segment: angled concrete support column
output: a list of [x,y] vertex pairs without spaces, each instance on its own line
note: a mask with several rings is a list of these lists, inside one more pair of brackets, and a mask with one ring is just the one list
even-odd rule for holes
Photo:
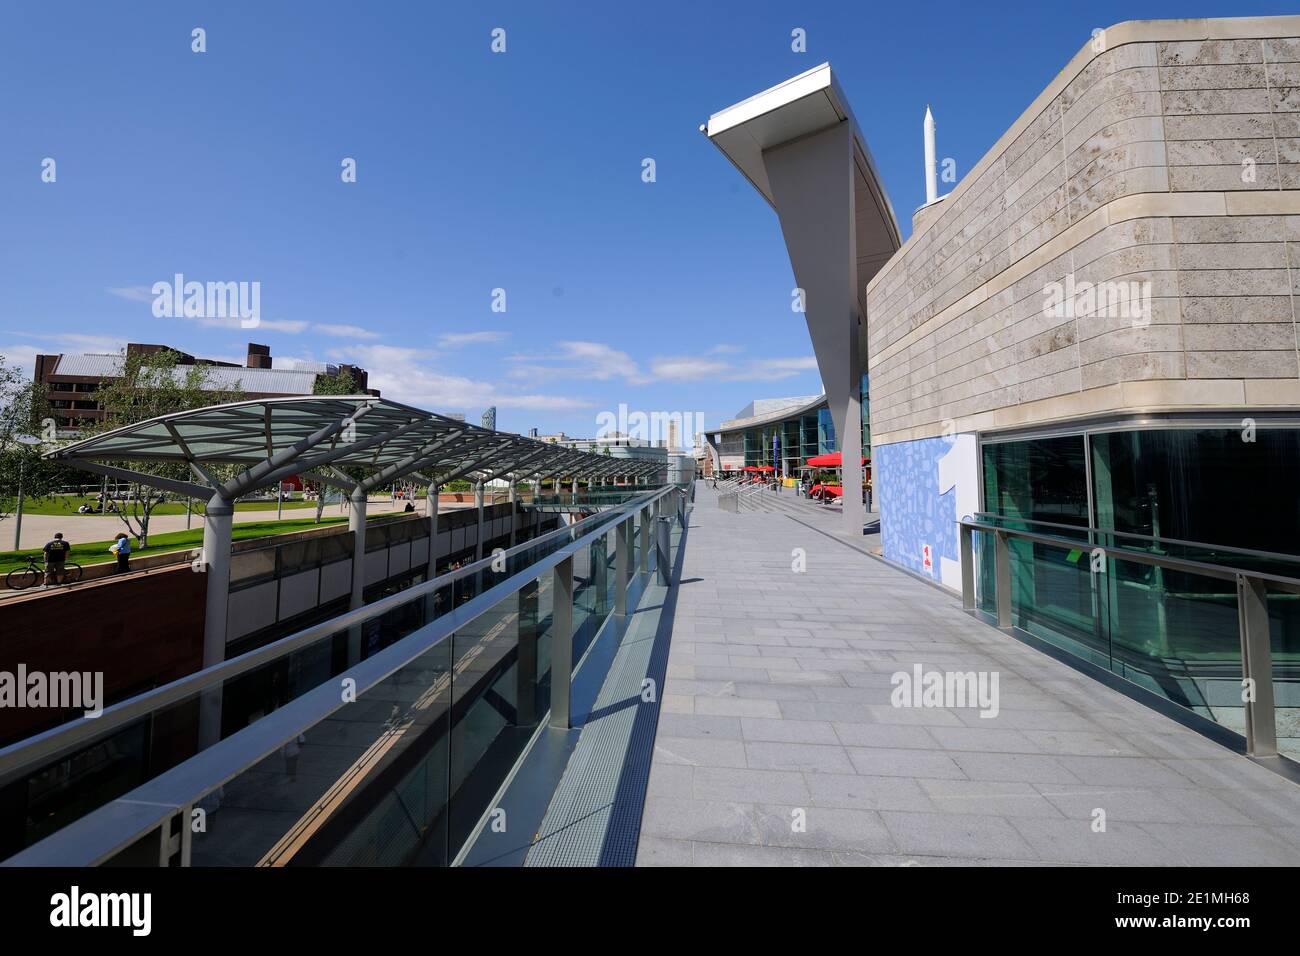
[[859,297],[866,291],[857,289],[857,255],[854,213],[855,166],[851,123],[846,120],[822,131],[763,151],[763,159],[798,287],[804,291],[805,316],[836,432],[837,449],[843,458],[843,534],[861,536],[866,515],[861,498],[861,368],[859,337],[863,311]]
[[350,495],[349,529],[353,534],[352,583],[350,609],[358,609],[364,605],[366,518],[367,516],[367,490],[358,486]]
[[[426,512],[428,516],[428,525],[429,541],[425,580],[431,582],[437,575],[437,552],[439,509],[438,493],[440,486],[430,483],[426,499]],[[432,591],[425,599],[425,623],[429,623],[439,615],[438,594]]]
[[[206,668],[225,661],[226,650],[233,511],[233,504],[217,493],[207,503],[204,524],[203,548],[200,560],[206,576],[205,621],[202,666]],[[203,749],[220,741],[222,695],[220,689],[211,689],[200,697],[199,749]]]
[[483,482],[479,481],[475,483],[475,504],[477,516],[477,527],[475,551],[475,560],[480,560],[483,556],[484,500]]
[[428,516],[429,532],[429,551],[427,561],[426,580],[431,580],[437,576],[437,551],[439,508],[439,497],[438,486],[430,483],[426,500],[426,511]]
[[[366,526],[368,490],[359,486],[350,495],[349,529],[353,535],[352,582],[350,609],[362,608],[364,602],[365,567],[366,563]],[[360,662],[362,649],[362,629],[359,624],[348,629],[348,667],[352,666]]]
[[509,530],[509,547],[514,548],[516,541],[517,501],[516,481],[513,478],[509,480],[509,499],[510,507]]
[[214,495],[207,504],[204,525],[202,560],[207,577],[206,584],[205,623],[202,667],[210,667],[225,660],[226,648],[233,512],[233,504],[219,495]]

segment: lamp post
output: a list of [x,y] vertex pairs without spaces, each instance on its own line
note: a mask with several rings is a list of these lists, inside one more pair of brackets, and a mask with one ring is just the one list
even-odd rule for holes
[[[13,551],[20,551],[20,540],[24,501],[25,457],[20,457],[19,464],[19,475],[15,513],[15,522]],[[41,440],[34,436],[23,434],[13,435],[15,440],[21,444],[29,446],[41,445]]]

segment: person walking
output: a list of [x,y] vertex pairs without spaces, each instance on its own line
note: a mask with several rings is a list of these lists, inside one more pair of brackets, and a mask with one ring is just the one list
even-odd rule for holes
[[43,587],[47,587],[52,583],[60,583],[60,577],[64,574],[65,560],[71,548],[61,532],[55,534],[53,539],[44,546],[43,551],[45,568],[44,573]]
[[298,769],[299,758],[302,751],[302,747],[306,742],[305,735],[299,734],[296,738],[289,740],[281,749],[285,763],[285,767],[289,782],[296,782]]
[[129,558],[131,551],[130,537],[125,533],[118,533],[109,550],[116,555],[116,573],[129,573]]

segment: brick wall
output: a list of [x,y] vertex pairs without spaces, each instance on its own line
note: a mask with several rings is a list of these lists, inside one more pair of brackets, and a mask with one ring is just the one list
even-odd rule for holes
[[[105,700],[110,703],[179,678],[198,669],[202,660],[206,575],[193,573],[188,565],[109,579],[72,588],[7,599],[0,608],[0,671],[15,673],[20,662],[30,671],[103,672]],[[0,708],[0,741],[9,741],[78,716],[80,712],[61,714],[52,711]]]

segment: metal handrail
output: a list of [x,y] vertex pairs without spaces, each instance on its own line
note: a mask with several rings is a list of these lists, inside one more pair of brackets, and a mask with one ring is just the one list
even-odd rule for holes
[[1060,528],[1087,534],[1109,535],[1118,538],[1129,538],[1157,545],[1174,545],[1225,552],[1263,559],[1287,561],[1300,564],[1300,555],[1243,548],[1226,545],[1172,538],[1144,535],[1136,533],[1054,522],[1003,515],[995,512],[980,511],[973,514],[977,519],[985,517],[1019,522],[1046,527]]
[[[1278,755],[1274,702],[1272,657],[1267,598],[1269,588],[1300,595],[1300,579],[1291,577],[1110,546],[1094,545],[1087,550],[1117,560],[1234,582],[1236,586],[1243,688],[1254,689],[1249,699],[1243,700],[1246,722],[1246,749],[1251,756],[1274,757]],[[982,521],[967,519],[958,521],[963,610],[977,616],[973,533],[992,534],[994,542],[994,573],[993,600],[998,628],[1014,632],[1009,540],[1017,539],[1074,552],[1087,543],[1064,537],[998,526]],[[1080,530],[1109,533],[1089,528]]]
[[[613,521],[620,512],[605,511],[520,544],[498,555],[492,555],[401,591],[361,608],[355,609],[223,662],[184,676],[164,685],[105,708],[98,718],[81,717],[0,749],[0,782],[29,764],[45,760],[140,718],[153,711],[199,694],[208,686],[233,679],[284,655],[337,633],[362,624],[421,597],[434,594],[464,578],[492,568],[493,563],[577,532],[585,525],[598,525]],[[633,511],[654,501],[672,489],[651,490],[630,502],[625,510]]]
[[739,511],[742,503],[749,504],[752,509],[753,499],[761,497],[764,492],[768,490],[766,484],[759,483],[747,488],[743,486],[737,489],[737,510]]
[[[355,681],[355,699],[500,604],[501,600],[547,572],[566,565],[571,580],[573,557],[599,536],[670,495],[681,495],[680,489],[665,487],[643,495],[618,512],[608,512],[585,534],[342,673],[331,678],[245,728],[221,740],[124,795],[93,810],[5,861],[0,866],[59,865],[97,865],[156,829],[160,833],[160,858],[168,857],[168,824],[177,813],[184,813],[238,775],[345,705],[337,687],[346,677]],[[571,674],[556,675],[554,666],[563,656],[558,638],[552,650],[552,700],[567,700]],[[419,595],[447,586],[443,578],[408,589],[400,594],[403,605]],[[332,633],[355,625],[355,612],[332,620]],[[182,859],[187,861],[190,832],[184,824],[181,829]],[[390,604],[388,598],[364,610]],[[615,579],[617,587],[626,588],[626,580]]]
[[[988,533],[998,533],[1068,550],[1078,550],[1083,546],[1092,552],[1099,551],[1114,559],[1233,581],[1242,576],[1257,578],[1280,590],[1300,595],[1300,578],[1236,567],[1110,546],[1086,543],[1059,536],[1008,528],[977,521],[960,521],[960,526]],[[1100,529],[1080,529],[1106,533]]]

